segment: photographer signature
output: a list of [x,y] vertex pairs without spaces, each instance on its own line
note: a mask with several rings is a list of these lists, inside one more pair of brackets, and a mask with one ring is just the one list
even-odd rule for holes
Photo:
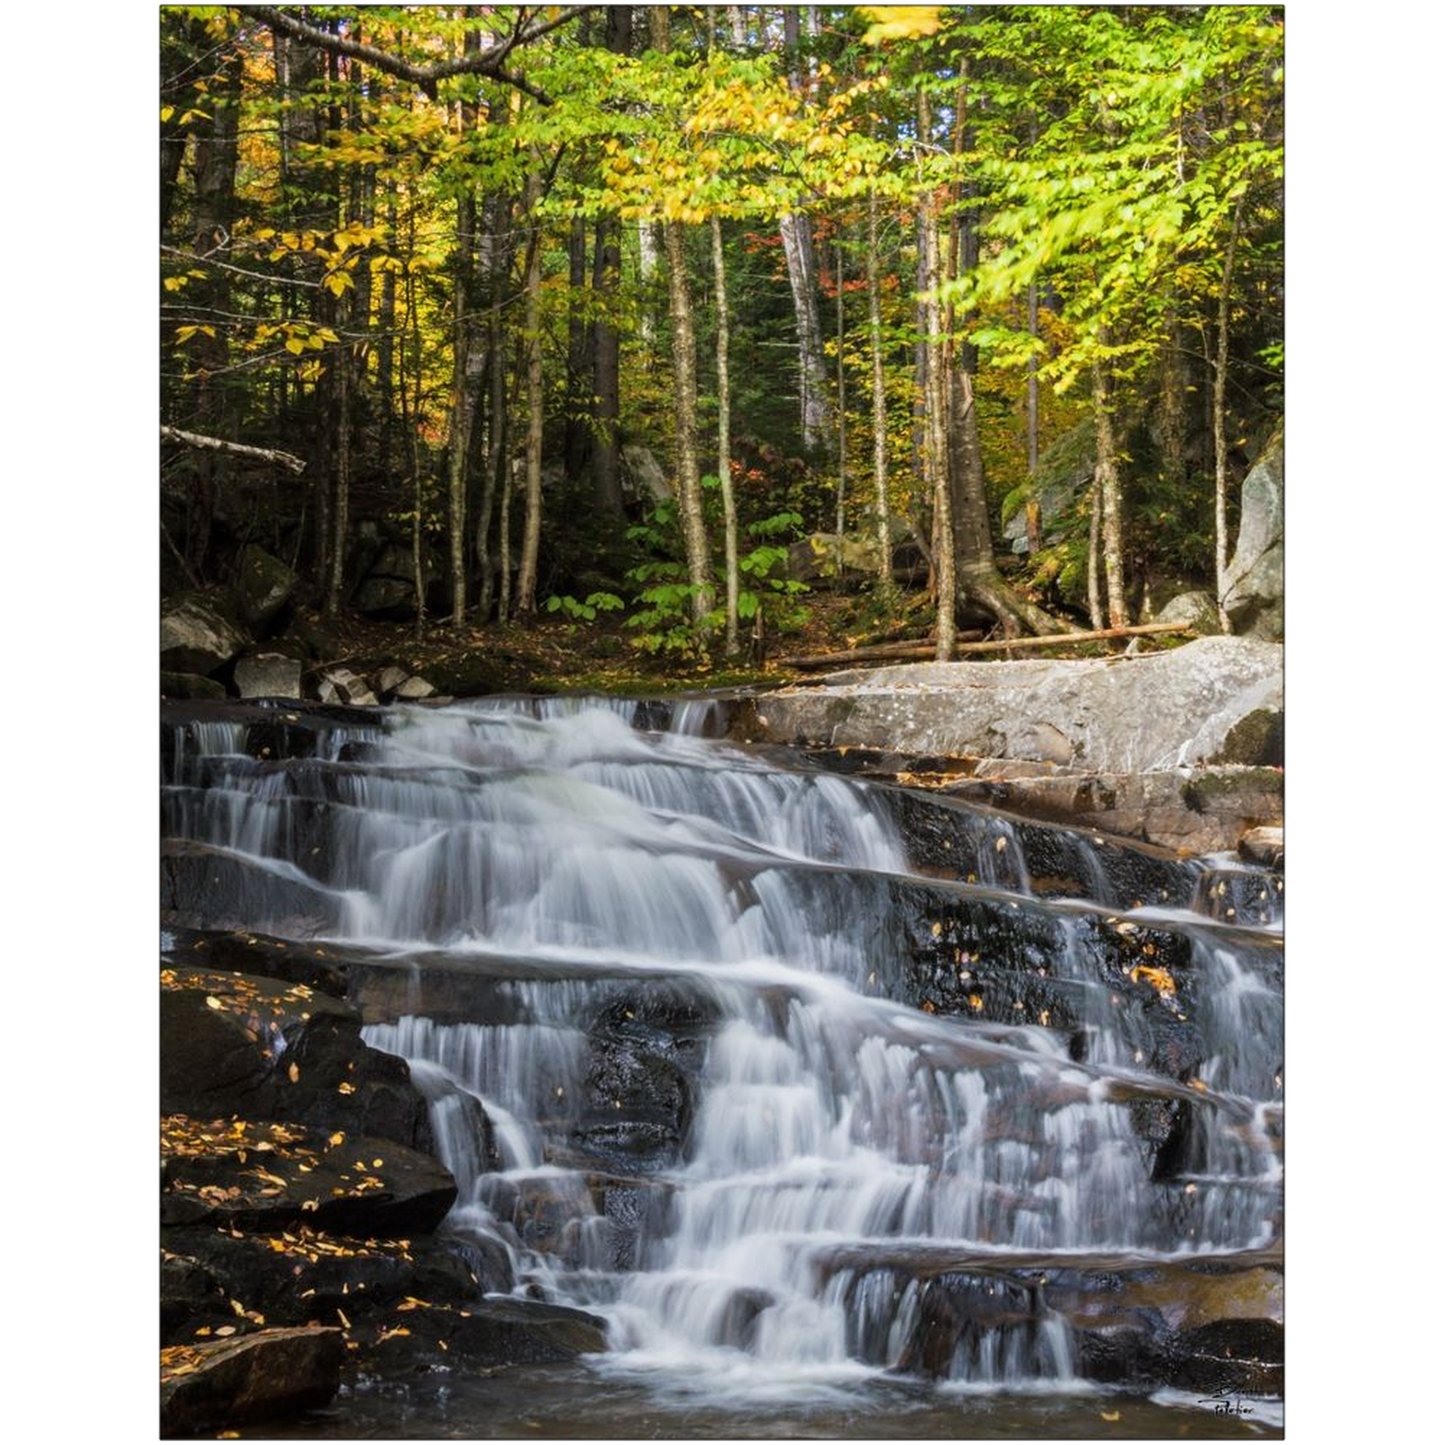
[[1251,1407],[1239,1396],[1230,1390],[1221,1388],[1211,1392],[1200,1400],[1201,1405],[1212,1405],[1214,1414],[1244,1417],[1254,1413]]

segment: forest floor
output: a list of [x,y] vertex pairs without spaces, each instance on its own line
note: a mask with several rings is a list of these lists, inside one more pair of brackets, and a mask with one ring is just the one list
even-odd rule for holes
[[[612,617],[580,622],[544,612],[523,622],[454,628],[445,620],[428,621],[419,634],[411,622],[380,622],[349,614],[324,625],[328,645],[321,665],[341,665],[364,673],[394,664],[432,682],[439,692],[513,691],[542,693],[589,692],[642,695],[727,687],[773,685],[803,677],[769,658],[828,652],[853,646],[881,629],[866,613],[866,599],[846,594],[813,593],[804,626],[770,638],[760,662],[751,639],[745,635],[736,660],[663,651],[649,652],[635,646],[635,634]],[[910,631],[924,640],[929,618],[915,603]]]

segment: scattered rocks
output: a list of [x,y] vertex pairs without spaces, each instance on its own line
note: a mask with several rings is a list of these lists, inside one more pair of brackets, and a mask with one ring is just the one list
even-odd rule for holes
[[276,653],[263,653],[244,658],[237,662],[233,674],[237,691],[242,698],[268,697],[298,699],[302,697],[301,688],[302,665],[299,660]]
[[329,1403],[339,1386],[343,1349],[341,1330],[333,1328],[269,1329],[239,1338],[162,1350],[160,1435],[171,1437],[282,1418]]
[[237,656],[245,647],[247,639],[215,601],[199,594],[186,594],[168,603],[162,613],[160,635],[161,666],[163,671],[206,675],[216,671]]
[[345,668],[331,668],[322,673],[316,684],[317,698],[324,703],[338,702],[356,706],[378,706],[378,699],[364,678]]
[[394,697],[399,700],[408,701],[417,701],[436,696],[436,689],[431,683],[420,677],[414,676],[407,678],[394,689]]

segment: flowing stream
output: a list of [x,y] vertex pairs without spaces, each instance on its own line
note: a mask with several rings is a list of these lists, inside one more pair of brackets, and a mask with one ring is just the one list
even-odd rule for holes
[[305,756],[254,757],[241,723],[178,725],[166,764],[165,832],[235,865],[210,922],[364,947],[377,963],[365,1038],[408,1060],[460,1195],[445,1227],[493,1292],[580,1306],[606,1320],[611,1351],[588,1362],[611,1386],[713,1402],[831,1400],[900,1380],[945,1393],[1087,1393],[1083,1327],[1029,1283],[1040,1272],[1121,1262],[1232,1260],[1277,1247],[1282,1189],[1282,1016],[1278,880],[1234,863],[1178,862],[1095,838],[832,775],[708,738],[717,723],[707,704],[683,705],[665,720],[631,701],[490,699],[463,705],[364,712],[317,732]]

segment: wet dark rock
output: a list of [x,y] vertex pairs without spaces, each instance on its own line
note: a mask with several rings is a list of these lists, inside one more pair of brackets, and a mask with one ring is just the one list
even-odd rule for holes
[[278,1231],[305,1224],[333,1233],[375,1237],[407,1236],[434,1231],[456,1199],[456,1185],[450,1174],[432,1159],[387,1139],[285,1125],[281,1132],[258,1125],[237,1136],[238,1143],[254,1141],[273,1145],[265,1154],[233,1146],[223,1138],[213,1145],[196,1142],[208,1135],[226,1136],[225,1121],[185,1125],[174,1117],[163,1129],[163,1142],[175,1135],[187,1140],[187,1152],[163,1152],[161,1223],[183,1225],[210,1222],[245,1231]]
[[161,845],[161,921],[190,927],[242,928],[261,919],[292,936],[305,937],[335,929],[339,915],[339,898],[305,879],[279,876],[246,858],[204,845],[183,841],[170,841]]
[[592,1035],[582,1111],[573,1136],[579,1146],[597,1155],[625,1159],[635,1170],[659,1169],[676,1162],[691,1121],[693,1106],[691,1081],[675,1059],[668,1036],[640,1028],[630,1033]]
[[161,697],[166,699],[207,701],[224,699],[227,695],[224,685],[216,680],[193,673],[162,671],[161,676]]
[[398,1318],[406,1335],[379,1329],[374,1340],[363,1334],[361,1359],[367,1368],[389,1374],[400,1374],[441,1365],[463,1366],[561,1363],[606,1350],[605,1321],[583,1310],[520,1299],[487,1299],[474,1301],[465,1308],[417,1310]]
[[255,1326],[247,1316],[238,1316],[230,1302],[234,1299],[272,1325],[338,1324],[340,1311],[356,1328],[381,1317],[387,1325],[404,1324],[408,1310],[396,1311],[408,1298],[425,1300],[430,1306],[468,1308],[477,1297],[481,1281],[456,1249],[433,1237],[342,1235],[306,1223],[265,1233],[245,1234],[227,1221],[161,1229],[163,1317],[172,1321],[163,1334],[163,1343],[185,1343],[196,1338],[196,1330],[228,1324],[247,1330]]
[[235,1116],[252,1120],[287,1120],[329,1132],[338,1130],[390,1140],[414,1150],[430,1151],[432,1140],[425,1101],[413,1085],[406,1061],[363,1044],[360,1037],[361,1017],[349,1004],[301,984],[214,969],[173,967],[162,969],[160,1106],[162,1113],[209,1119]]
[[244,1337],[196,1346],[183,1357],[161,1365],[160,1434],[171,1437],[267,1421],[279,1421],[328,1403],[339,1387],[343,1350],[342,1331],[333,1328],[271,1329]]
[[344,1000],[348,991],[348,969],[351,963],[368,955],[327,945],[304,944],[243,930],[181,929],[171,930],[171,941],[162,953],[163,961],[179,966],[251,974],[292,983],[299,983]]

